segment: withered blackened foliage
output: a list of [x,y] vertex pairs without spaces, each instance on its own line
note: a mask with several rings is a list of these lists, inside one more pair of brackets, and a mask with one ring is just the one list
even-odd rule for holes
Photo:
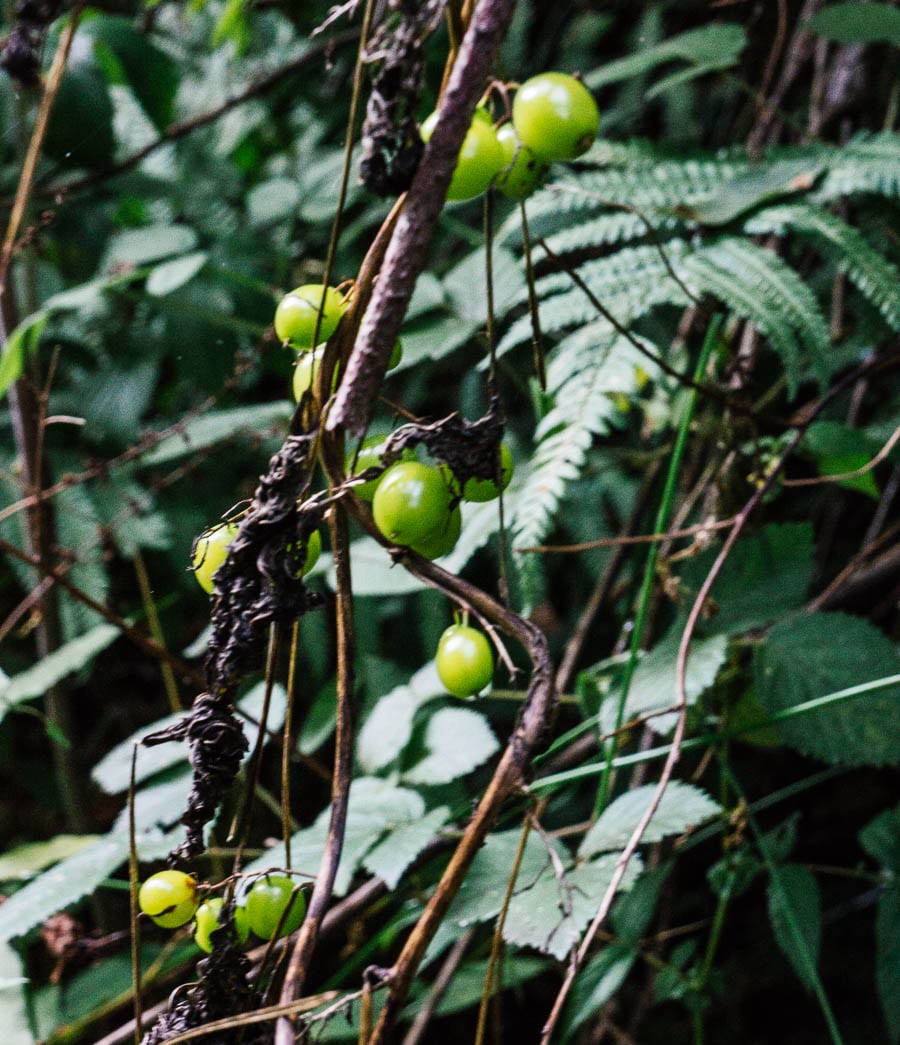
[[[198,963],[199,982],[181,995],[175,1003],[154,1025],[142,1040],[142,1045],[161,1045],[180,1034],[208,1023],[255,1010],[262,1001],[246,979],[251,963],[234,944],[227,942],[221,946],[216,946],[212,954]],[[200,1040],[206,1045],[268,1045],[273,1041],[272,1025],[240,1027],[203,1036]]]
[[381,456],[386,465],[399,459],[404,449],[424,444],[432,457],[449,465],[461,487],[470,479],[498,479],[498,452],[503,433],[503,424],[499,411],[499,401],[493,396],[490,408],[484,416],[473,422],[467,421],[456,413],[431,424],[406,424],[394,431],[387,439]]
[[15,8],[16,24],[0,48],[0,65],[20,86],[30,88],[40,86],[41,51],[49,24],[56,18],[61,6],[60,0],[19,0]]
[[364,60],[378,70],[374,74],[362,132],[362,158],[360,168],[360,180],[371,191],[381,196],[397,195],[408,188],[416,171],[423,149],[416,118],[424,71],[424,46],[440,19],[446,0],[389,0],[385,16],[367,45]]
[[268,473],[261,479],[248,514],[242,519],[225,563],[216,571],[212,631],[205,665],[207,692],[199,695],[189,713],[173,726],[145,738],[146,745],[185,739],[190,743],[194,786],[182,821],[187,829],[185,842],[170,855],[171,862],[188,859],[204,851],[203,828],[211,821],[233,782],[248,744],[233,708],[237,687],[243,678],[262,664],[270,624],[288,624],[323,601],[307,588],[297,575],[305,559],[308,537],[320,521],[318,512],[297,508],[309,484],[313,435],[291,435],[270,461]]

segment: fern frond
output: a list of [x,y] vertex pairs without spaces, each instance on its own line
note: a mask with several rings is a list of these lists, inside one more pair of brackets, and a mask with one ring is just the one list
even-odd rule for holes
[[517,500],[512,525],[515,545],[524,547],[539,542],[550,529],[555,512],[569,484],[578,478],[594,436],[605,434],[613,425],[619,410],[612,397],[617,393],[635,395],[645,374],[655,369],[629,340],[621,336],[604,320],[583,327],[559,344],[548,367],[548,389],[553,393],[556,405],[542,420],[535,433],[537,446],[532,462],[532,470]]
[[795,392],[801,376],[800,341],[807,350],[821,379],[827,380],[830,339],[828,325],[811,290],[805,285],[795,271],[774,253],[736,237],[725,237],[699,250],[684,260],[684,267],[688,282],[693,284],[695,291],[711,293],[739,315],[748,319],[769,338],[773,348],[782,356],[790,391]]
[[805,204],[786,204],[767,208],[755,215],[744,227],[749,234],[785,233],[788,229],[812,240],[824,256],[834,263],[837,269],[845,274],[869,301],[876,306],[892,329],[900,330],[900,271],[873,248],[861,233],[838,217],[816,207]]
[[683,224],[673,217],[665,218],[649,216],[645,217],[625,210],[608,212],[546,238],[547,244],[555,254],[564,255],[577,251],[584,251],[594,248],[613,245],[647,237],[651,231],[671,232],[679,229]]
[[[621,249],[609,257],[589,261],[577,269],[579,275],[619,322],[626,326],[656,306],[667,303],[686,305],[690,303],[688,295],[671,276],[659,249],[653,245]],[[567,272],[556,272],[537,281],[536,289],[539,298],[542,330],[549,335],[593,321],[598,317],[596,308]],[[499,354],[529,340],[532,332],[530,316],[525,315],[514,322],[498,346]],[[662,245],[669,263],[677,271],[681,260],[690,248],[684,241],[676,239]],[[523,304],[521,297],[514,303]]]
[[865,133],[857,135],[842,147],[832,147],[828,149],[826,162],[827,171],[823,180],[810,197],[816,202],[821,203],[856,194],[867,193],[893,197],[900,197],[900,135],[889,130],[876,134]]

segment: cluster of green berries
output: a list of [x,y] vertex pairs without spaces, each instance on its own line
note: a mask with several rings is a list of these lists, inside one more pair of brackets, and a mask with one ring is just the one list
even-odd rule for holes
[[[480,106],[476,111],[461,148],[446,199],[454,201],[470,199],[480,195],[492,184],[510,198],[522,200],[528,196],[543,182],[553,161],[574,159],[585,152],[595,140],[599,126],[599,112],[593,97],[584,85],[574,77],[558,72],[547,72],[531,78],[518,88],[512,106],[512,120],[495,129],[488,110]],[[423,123],[420,130],[423,141],[430,140],[439,115],[435,111]]]
[[[161,928],[174,929],[194,921],[194,940],[203,951],[210,953],[213,948],[211,934],[224,925],[225,901],[218,897],[201,900],[197,879],[184,872],[171,869],[154,873],[141,884],[138,897],[139,909]],[[298,885],[285,875],[269,874],[256,879],[240,903],[235,905],[233,911],[234,932],[242,945],[247,941],[251,932],[263,941],[290,935],[301,925],[306,912],[306,900]]]

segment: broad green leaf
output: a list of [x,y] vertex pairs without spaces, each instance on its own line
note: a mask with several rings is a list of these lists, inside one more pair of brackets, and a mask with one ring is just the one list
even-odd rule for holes
[[647,73],[661,64],[678,59],[711,69],[726,68],[736,63],[740,54],[746,45],[746,34],[743,28],[734,24],[712,24],[684,32],[628,57],[610,63],[585,76],[585,83],[593,90],[604,85],[617,82]]
[[[0,906],[0,942],[22,936],[54,913],[75,903],[88,895],[127,860],[129,850],[128,809],[121,813],[109,833],[64,859],[17,891]],[[190,785],[190,773],[138,794],[135,801],[138,850],[142,859],[157,859],[182,841],[184,832],[181,826],[168,830],[184,808]]]
[[0,685],[0,717],[14,704],[43,695],[47,690],[67,676],[85,667],[101,652],[112,644],[119,635],[119,629],[112,625],[101,624],[75,639],[69,641],[31,668],[13,677],[4,685]]
[[[487,299],[485,293],[475,291],[486,286],[485,251],[479,247],[456,265],[443,279],[444,288],[453,306],[458,319],[478,327],[486,321]],[[511,251],[495,248],[493,255],[493,270],[494,307],[498,313],[503,313],[520,292],[524,284],[524,276]]]
[[27,359],[36,352],[42,334],[49,318],[49,311],[45,308],[34,313],[21,322],[9,335],[0,353],[0,397],[22,375]]
[[103,169],[111,163],[115,148],[113,121],[114,112],[106,79],[90,53],[82,51],[77,60],[70,61],[62,78],[50,115],[44,146],[45,153],[68,168],[86,167],[92,169]]
[[893,881],[884,891],[879,902],[876,924],[876,981],[880,1003],[888,1033],[889,1045],[896,1045],[900,1040],[900,977],[896,974],[900,966],[900,885]]
[[442,708],[432,715],[426,728],[424,742],[427,752],[424,758],[403,774],[403,778],[407,783],[433,785],[446,784],[474,770],[498,750],[500,746],[486,719],[480,713],[464,708]]
[[[105,793],[112,794],[123,792],[129,787],[133,746],[148,735],[169,727],[182,719],[184,712],[168,716],[142,728],[114,747],[92,770],[92,779]],[[162,771],[188,761],[190,750],[185,743],[170,742],[147,747],[139,746],[135,780],[139,784]],[[265,683],[260,681],[237,703],[242,715],[239,719],[247,736],[251,752],[256,742],[258,731],[254,723],[258,721],[263,707]],[[286,693],[282,685],[276,683],[273,688],[267,724],[268,730],[277,732],[283,726],[286,704]]]
[[3,1029],[3,1038],[5,1045],[35,1045],[35,1039],[31,1031],[25,989],[29,982],[19,954],[5,942],[0,947],[0,1025]]
[[[578,852],[580,858],[624,848],[641,819],[650,806],[657,789],[654,783],[626,792],[611,803],[584,837]],[[723,812],[721,806],[699,788],[674,780],[668,786],[642,838],[642,845],[657,842],[670,835],[681,834],[700,823]]]
[[859,832],[860,843],[869,855],[884,867],[896,873],[900,872],[900,806],[896,806],[878,815]]
[[777,943],[801,980],[809,988],[813,986],[821,939],[821,905],[818,886],[814,875],[804,867],[794,864],[786,864],[778,867],[769,884],[768,893],[769,918]]
[[889,43],[900,47],[900,11],[893,4],[873,2],[846,2],[832,4],[823,8],[808,21],[807,26],[811,31],[827,39],[842,43]]
[[6,851],[0,858],[0,881],[19,879],[25,880],[31,878],[46,867],[79,852],[89,845],[98,840],[98,835],[77,835],[61,834],[47,841],[41,842],[24,843]]
[[429,701],[444,695],[445,691],[439,679],[433,662],[429,662],[412,676],[407,684],[396,687],[378,701],[366,720],[357,737],[356,758],[363,770],[369,774],[384,768],[400,756],[412,735],[413,720],[419,708]]
[[[840,613],[810,613],[787,620],[771,629],[767,641],[757,648],[754,661],[759,697],[768,714],[865,682],[896,675],[899,658],[891,642],[864,619]],[[900,686],[837,704],[778,724],[778,729],[785,742],[807,755],[840,765],[879,765],[900,762]]]
[[121,232],[112,238],[102,266],[104,271],[113,272],[123,267],[135,267],[156,262],[173,255],[182,254],[194,249],[197,243],[197,234],[186,225],[158,224]]
[[289,220],[296,211],[301,197],[300,188],[295,180],[287,178],[273,178],[258,184],[248,193],[246,202],[250,224],[254,227],[261,227]]
[[638,951],[634,946],[617,942],[603,948],[593,956],[575,980],[565,1013],[563,1024],[566,1038],[589,1020],[597,1017],[600,1007],[606,1003],[621,986],[638,957]]
[[[603,897],[612,880],[619,858],[619,853],[610,853],[565,870],[561,881],[552,865],[548,865],[530,889],[517,892],[511,900],[504,925],[503,936],[508,943],[535,948],[562,961],[579,942],[583,931],[592,920]],[[633,884],[641,869],[641,861],[635,856],[631,860],[618,888],[626,891]]]
[[409,823],[398,826],[368,853],[362,861],[364,867],[374,875],[380,877],[391,890],[396,888],[407,868],[433,838],[437,832],[450,818],[450,810],[444,805],[426,813],[421,817]]
[[198,451],[244,434],[253,435],[280,429],[293,413],[292,404],[285,400],[216,411],[187,420],[177,433],[165,437],[152,449],[137,460],[143,466],[148,467],[166,464]]
[[[873,458],[880,448],[878,440],[872,438],[865,432],[834,421],[819,421],[810,426],[799,449],[815,459],[823,476],[842,474],[852,472],[864,466]],[[846,489],[857,490],[877,500],[881,496],[871,471],[857,477],[841,480],[838,485]]]
[[[739,542],[727,559],[712,589],[713,615],[701,625],[706,632],[735,634],[768,624],[803,604],[814,574],[814,548],[812,527],[808,522],[766,525],[755,535]],[[691,597],[699,590],[717,554],[715,547],[692,559],[682,574],[682,583]]]
[[[675,678],[678,650],[681,637],[681,627],[675,626],[657,646],[639,661],[632,678],[625,710],[627,718],[671,708],[676,702]],[[726,635],[718,635],[691,642],[686,668],[685,691],[688,703],[693,704],[713,683],[727,656],[728,640]],[[665,734],[675,727],[678,712],[653,718],[650,723],[655,732]],[[613,728],[617,701],[615,688],[612,698],[604,703],[602,729]]]
[[[179,68],[171,57],[153,43],[149,34],[139,29],[132,18],[116,16],[106,11],[84,21],[79,32],[87,34],[98,44],[96,59],[107,71],[107,78],[128,84],[137,100],[158,131],[163,131],[172,120],[176,93],[179,83]],[[104,61],[103,48],[113,62]]]
[[203,267],[208,259],[208,252],[198,251],[161,263],[154,268],[147,279],[145,287],[148,294],[155,297],[162,297],[178,289],[192,279]]
[[619,897],[610,912],[610,922],[617,937],[622,941],[636,947],[646,932],[656,912],[658,902],[663,886],[672,870],[672,862],[668,861],[646,870],[640,875],[631,889],[625,894]]
[[803,192],[811,188],[822,169],[821,164],[816,164],[807,159],[777,161],[737,175],[719,187],[708,197],[683,208],[675,208],[679,215],[709,226],[725,225],[746,212],[771,199]]

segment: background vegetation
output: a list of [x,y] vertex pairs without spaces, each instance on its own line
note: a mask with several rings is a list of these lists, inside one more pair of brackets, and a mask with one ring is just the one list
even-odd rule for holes
[[[547,380],[537,380],[521,213],[504,199],[446,206],[403,328],[404,362],[386,381],[373,431],[458,410],[473,420],[487,408],[486,328],[497,329],[497,379],[517,473],[502,505],[467,506],[460,544],[442,563],[540,626],[548,638],[561,706],[524,790],[510,796],[431,944],[400,1018],[399,1040],[533,1040],[559,1001],[554,1041],[867,1043],[900,1041],[900,855],[898,663],[898,261],[897,10],[883,3],[519,3],[494,70],[512,81],[549,68],[581,72],[602,106],[601,140],[526,203]],[[58,17],[42,46],[45,78],[61,45],[71,45],[21,225],[10,221],[43,95],[0,75],[0,195],[9,234],[3,256],[0,436],[0,636],[0,1021],[7,1043],[129,1041],[132,998],[128,874],[131,741],[188,706],[201,688],[210,604],[187,571],[193,536],[250,497],[291,420],[291,357],[269,328],[276,302],[289,287],[322,279],[336,207],[361,12],[338,11],[320,34],[328,4],[208,2],[76,9]],[[314,1040],[358,1038],[363,970],[392,966],[486,786],[526,695],[528,658],[512,641],[489,696],[465,704],[444,695],[431,659],[454,606],[353,529],[356,750],[343,859],[305,990],[328,1008],[309,1025]],[[285,807],[292,866],[315,876],[327,837],[335,727],[335,577],[326,554],[313,581],[326,603],[300,626],[291,728],[283,741],[290,637],[273,660],[266,736],[242,869],[284,866]],[[140,750],[134,811],[142,877],[177,844],[190,778],[186,748],[175,744]],[[140,960],[148,1009],[195,976],[191,937],[142,928]],[[391,205],[358,187],[351,176],[332,282],[353,278]],[[239,787],[213,826],[196,874],[214,883],[231,873]],[[421,116],[433,109],[449,46],[443,27],[429,41]],[[247,680],[240,702],[252,743],[266,688],[261,672]],[[646,821],[664,765],[675,771],[654,816]],[[280,795],[282,745],[288,743],[290,796]]]

